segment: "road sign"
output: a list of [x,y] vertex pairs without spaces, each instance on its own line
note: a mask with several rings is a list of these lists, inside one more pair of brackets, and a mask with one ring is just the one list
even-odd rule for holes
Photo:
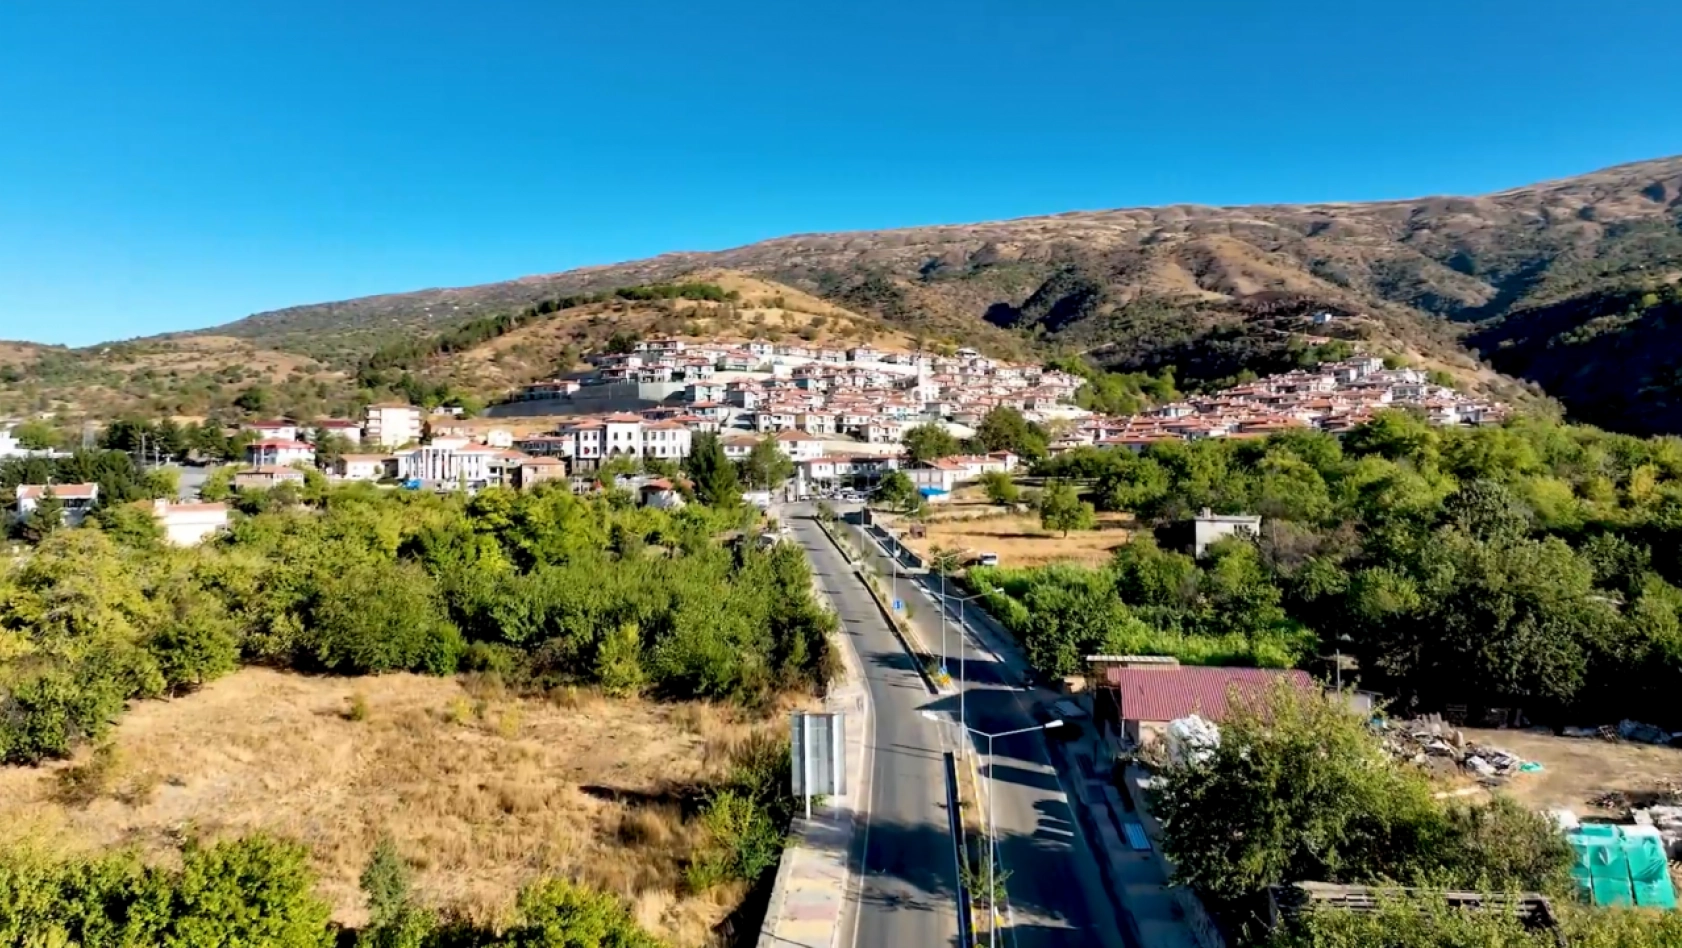
[[846,793],[845,776],[845,715],[841,713],[814,713],[796,712],[791,717],[791,753],[793,794],[804,798],[806,817],[810,818],[811,797],[819,795],[833,796]]
[[903,611],[904,607],[902,599],[894,598],[892,607],[895,612]]

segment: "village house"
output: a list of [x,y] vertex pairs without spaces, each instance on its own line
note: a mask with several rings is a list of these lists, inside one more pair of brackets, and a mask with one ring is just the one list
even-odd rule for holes
[[78,483],[74,484],[20,485],[15,488],[14,514],[20,520],[28,517],[40,504],[43,498],[49,494],[61,504],[61,521],[70,526],[80,525],[89,513],[97,507],[99,496],[99,485],[95,483]]
[[316,454],[315,447],[305,442],[277,439],[268,439],[254,442],[246,446],[245,463],[254,466],[287,466],[295,464],[314,465]]
[[207,537],[226,530],[229,523],[229,510],[225,503],[173,503],[162,499],[152,500],[149,506],[150,511],[158,523],[167,542],[176,546],[193,546],[201,542]]
[[1231,698],[1253,697],[1282,681],[1309,693],[1315,689],[1312,679],[1304,671],[1248,668],[1190,667],[1164,663],[1140,666],[1106,668],[1095,685],[1094,718],[1101,731],[1109,732],[1125,746],[1142,747],[1161,738],[1170,722],[1195,714],[1218,725],[1228,717]]
[[409,404],[392,402],[369,405],[366,410],[364,424],[364,440],[371,445],[388,448],[395,448],[418,442],[424,433],[423,420],[420,409]]
[[369,454],[344,454],[334,460],[332,473],[339,478],[347,480],[375,481],[387,477],[394,467],[393,460],[389,455]]

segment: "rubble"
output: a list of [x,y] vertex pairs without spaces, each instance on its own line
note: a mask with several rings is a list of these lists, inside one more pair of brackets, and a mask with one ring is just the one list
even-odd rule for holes
[[1446,761],[1486,782],[1497,783],[1519,773],[1531,773],[1540,770],[1540,766],[1500,747],[1469,742],[1462,731],[1444,723],[1440,717],[1434,716],[1379,725],[1383,730],[1384,746],[1393,758],[1427,766],[1433,759]]

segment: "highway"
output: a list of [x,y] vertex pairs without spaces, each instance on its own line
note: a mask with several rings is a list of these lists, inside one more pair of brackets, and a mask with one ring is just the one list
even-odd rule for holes
[[[930,694],[865,587],[822,532],[795,507],[790,525],[839,611],[847,641],[859,650],[874,708],[873,760],[868,761],[870,814],[856,910],[857,939],[843,931],[842,947],[956,945],[956,870],[943,793],[942,729],[928,719],[927,711],[956,721],[959,698]],[[978,773],[996,792],[1000,861],[1007,873],[1008,916],[998,944],[1015,948],[1078,946],[1124,947],[1115,914],[1041,734],[1033,733],[996,741],[997,765],[975,757]],[[1035,725],[1029,693],[1016,686],[1021,671],[1001,668],[969,651],[964,707],[970,728],[996,733]],[[939,649],[939,609],[933,600],[912,592],[914,580],[900,576],[900,595],[913,601],[913,620],[929,648]],[[948,622],[948,646],[955,658],[961,637],[955,622]],[[853,543],[870,556],[880,552],[852,532]],[[985,752],[985,740],[973,748]]]

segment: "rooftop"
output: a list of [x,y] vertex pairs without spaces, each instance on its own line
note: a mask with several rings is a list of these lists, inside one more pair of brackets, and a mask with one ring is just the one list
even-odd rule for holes
[[1170,721],[1194,713],[1213,721],[1223,720],[1230,711],[1229,699],[1235,694],[1246,698],[1257,695],[1274,682],[1285,680],[1306,691],[1313,688],[1313,680],[1303,671],[1245,668],[1179,666],[1160,668],[1108,668],[1104,675],[1105,686],[1116,691],[1123,719],[1144,721]]

